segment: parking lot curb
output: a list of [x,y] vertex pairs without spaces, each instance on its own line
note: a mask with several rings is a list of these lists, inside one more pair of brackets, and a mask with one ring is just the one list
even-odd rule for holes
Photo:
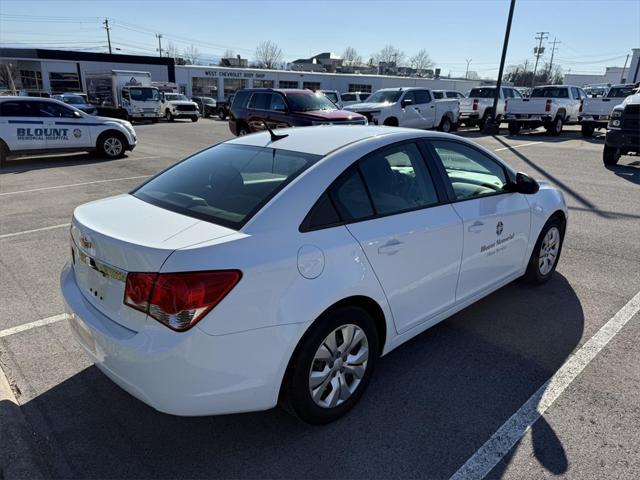
[[0,479],[4,480],[25,479],[44,479],[50,476],[43,474],[44,470],[35,454],[34,443],[31,431],[8,381],[1,367],[0,370]]

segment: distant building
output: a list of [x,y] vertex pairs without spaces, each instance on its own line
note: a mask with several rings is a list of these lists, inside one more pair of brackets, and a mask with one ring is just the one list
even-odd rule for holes
[[289,69],[296,71],[325,72],[333,73],[339,71],[343,64],[343,59],[339,56],[331,52],[324,52],[307,59],[299,59],[295,60],[289,64]]
[[235,56],[237,57],[221,58],[219,66],[229,67],[236,68],[248,68],[248,60],[243,58],[239,55]]
[[563,77],[563,83],[569,85],[576,85],[581,86],[593,84],[608,84],[631,83],[640,82],[640,48],[633,48],[631,61],[623,71],[623,67],[606,67],[604,74],[580,74],[566,73]]

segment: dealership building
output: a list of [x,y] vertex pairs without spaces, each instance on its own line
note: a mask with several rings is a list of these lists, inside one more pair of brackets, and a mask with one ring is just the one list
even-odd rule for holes
[[0,91],[11,90],[10,81],[20,91],[57,93],[70,92],[86,92],[87,75],[108,72],[112,70],[126,70],[150,72],[153,81],[176,83],[180,91],[189,96],[211,96],[218,99],[224,99],[237,90],[245,88],[295,88],[335,90],[342,92],[372,92],[381,88],[418,86],[435,89],[447,89],[465,92],[483,82],[476,80],[443,79],[433,79],[376,75],[311,72],[191,65],[176,65],[173,59],[145,56],[39,49],[0,48]]

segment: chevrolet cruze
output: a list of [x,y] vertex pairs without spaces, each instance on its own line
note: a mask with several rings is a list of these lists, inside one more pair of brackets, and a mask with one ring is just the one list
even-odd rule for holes
[[132,192],[79,206],[72,216],[70,259],[60,278],[74,335],[101,371],[128,392],[160,411],[178,415],[208,415],[269,409],[279,403],[306,422],[319,424],[333,421],[352,408],[364,392],[374,372],[377,359],[423,331],[520,276],[537,285],[549,279],[558,263],[567,222],[567,208],[561,192],[510,168],[493,153],[468,140],[447,134],[389,127],[321,126],[246,135],[208,148],[158,174]]

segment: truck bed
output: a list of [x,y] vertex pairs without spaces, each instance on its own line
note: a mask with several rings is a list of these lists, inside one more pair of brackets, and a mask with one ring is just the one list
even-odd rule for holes
[[587,115],[591,116],[596,115],[603,115],[608,116],[614,107],[620,104],[624,101],[624,97],[602,97],[600,98],[587,98],[583,100],[583,105],[581,115],[583,116]]

